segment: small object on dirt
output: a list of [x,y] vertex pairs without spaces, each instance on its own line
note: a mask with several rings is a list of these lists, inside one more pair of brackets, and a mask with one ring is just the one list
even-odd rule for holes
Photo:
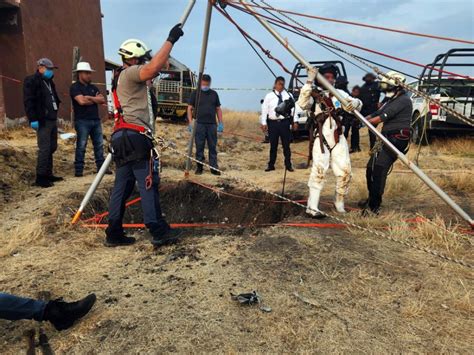
[[232,293],[230,293],[232,299],[238,302],[242,305],[249,305],[258,304],[260,305],[259,309],[267,313],[272,311],[271,307],[267,306],[262,303],[263,301],[262,297],[255,291],[250,292],[252,293],[243,293],[236,295]]
[[39,333],[39,345],[42,351],[43,355],[53,355],[54,353],[49,343],[49,341],[48,337],[45,332],[43,328],[40,328]]
[[108,297],[110,298],[106,298],[104,301],[104,303],[109,304],[116,303],[118,302],[117,298],[113,297]]
[[450,308],[445,304],[441,304],[441,307],[447,310],[448,309]]
[[126,294],[125,296],[126,298],[130,298],[131,296],[131,294]]
[[75,138],[76,136],[76,134],[74,133],[63,133],[59,135],[60,139],[65,140],[72,139],[70,138]]
[[27,349],[26,354],[29,355],[34,355],[35,353],[35,336],[36,332],[35,329],[29,329],[24,332],[23,335],[25,338]]

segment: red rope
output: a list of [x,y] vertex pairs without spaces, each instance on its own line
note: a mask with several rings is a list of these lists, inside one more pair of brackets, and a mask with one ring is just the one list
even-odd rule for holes
[[214,5],[215,8],[229,21],[235,26],[242,35],[250,40],[255,43],[268,58],[276,62],[286,73],[291,75],[293,73],[288,69],[286,68],[282,62],[278,59],[272,56],[270,50],[266,49],[256,40],[247,33],[243,28],[238,25],[228,13],[224,11],[218,6]]
[[248,10],[245,8],[238,6],[234,4],[229,5],[233,7],[248,14],[265,18],[269,22],[275,24],[275,23],[301,31],[308,33],[330,40],[355,48],[375,54],[382,56],[419,67],[431,69],[438,72],[447,74],[468,79],[473,79],[472,77],[444,70],[439,69],[431,66],[428,66],[409,60],[391,55],[365,47],[357,45],[347,42],[328,36],[318,33],[312,31],[305,28],[290,24],[284,21],[279,20],[265,15],[252,10]]
[[274,8],[269,7],[256,4],[248,4],[249,6],[271,11],[274,10],[284,13],[314,19],[345,24],[363,27],[386,31],[416,36],[455,42],[469,44],[474,44],[474,41],[468,40],[449,37],[446,37],[422,33],[391,28],[380,26],[371,25],[358,22],[350,21],[324,17],[313,15],[306,14],[293,11]]

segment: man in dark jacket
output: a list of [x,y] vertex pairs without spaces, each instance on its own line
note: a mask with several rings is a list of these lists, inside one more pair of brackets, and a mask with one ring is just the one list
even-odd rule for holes
[[[362,115],[367,116],[373,113],[378,110],[378,104],[380,100],[381,91],[380,91],[378,82],[376,80],[376,76],[372,73],[367,73],[363,78],[364,83],[360,89],[360,95],[359,99],[361,100],[363,104],[361,112]],[[369,131],[370,149],[372,149],[375,143],[376,139],[375,135]]]
[[43,58],[37,61],[37,69],[36,73],[25,78],[23,87],[25,112],[32,128],[37,131],[38,153],[36,171],[36,185],[44,188],[53,186],[54,182],[63,180],[62,177],[53,176],[53,154],[57,148],[57,120],[60,101],[56,91],[53,79],[55,66],[51,60],[47,58]]
[[[373,126],[383,123],[383,125],[381,133],[400,151],[404,153],[408,151],[412,110],[412,101],[406,94],[405,89],[399,84],[407,81],[404,75],[394,71],[389,71],[381,81],[381,89],[385,94],[386,99],[384,104],[380,109],[366,117]],[[364,208],[364,215],[369,211],[378,214],[380,210],[387,177],[393,165],[397,159],[397,155],[379,141],[372,150],[370,159],[367,165],[366,172],[368,195],[368,199],[360,202],[359,206]]]

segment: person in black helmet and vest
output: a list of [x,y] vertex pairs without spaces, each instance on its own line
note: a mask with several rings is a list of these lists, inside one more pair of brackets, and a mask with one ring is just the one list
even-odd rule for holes
[[158,157],[153,150],[153,142],[150,137],[154,129],[154,120],[147,82],[157,76],[161,70],[166,64],[174,44],[184,34],[178,24],[172,28],[167,39],[157,53],[152,58],[147,47],[141,40],[129,39],[122,44],[118,52],[122,57],[123,65],[114,76],[112,91],[116,111],[114,132],[112,138],[112,145],[114,160],[117,167],[114,185],[110,199],[108,225],[106,232],[105,246],[116,246],[134,244],[135,238],[125,236],[122,224],[125,208],[125,204],[137,184],[140,193],[144,222],[152,237],[152,244],[156,247],[176,241],[181,231],[171,228],[162,216],[159,193],[159,166]]
[[[382,133],[400,152],[406,153],[408,150],[410,135],[410,129],[412,113],[412,102],[404,89],[400,84],[406,81],[406,77],[396,71],[390,71],[384,76],[380,82],[380,88],[385,94],[386,99],[382,107],[377,111],[366,117],[372,125],[376,126],[383,122]],[[377,141],[374,145],[366,170],[366,175],[369,198],[358,203],[360,207],[364,208],[364,216],[370,212],[378,214],[380,210],[387,177],[393,165],[397,159],[397,155],[393,152],[380,141]]]

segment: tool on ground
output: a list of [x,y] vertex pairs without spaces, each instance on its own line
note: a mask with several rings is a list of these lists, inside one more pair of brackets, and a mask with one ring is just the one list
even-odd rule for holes
[[[112,161],[112,153],[108,153],[108,154],[105,160],[93,181],[82,201],[78,210],[74,216],[71,223],[76,224],[79,220],[81,216],[83,211],[94,194],[97,188],[102,180],[110,165]],[[195,0],[190,0],[180,20],[181,27],[183,27],[195,3]]]
[[[412,162],[401,152],[384,136],[358,111],[354,109],[353,113],[361,122],[367,126],[369,130],[377,136],[391,151],[397,155],[398,159],[410,169],[429,187],[445,202],[474,229],[474,220],[453,200],[438,186],[417,166]],[[308,61],[297,51],[291,45],[288,40],[283,37],[265,20],[252,12],[249,4],[246,1],[242,0],[240,2],[246,9],[250,11],[253,16],[270,34],[300,62],[308,69],[312,69],[312,67]],[[343,106],[347,106],[348,103],[330,83],[318,71],[317,76],[318,82],[335,97],[340,101]]]
[[265,312],[270,312],[272,311],[271,307],[262,304],[263,300],[263,298],[255,291],[253,291],[249,293],[243,293],[236,295],[232,293],[230,293],[232,300],[239,302],[239,304],[244,305],[251,305],[258,304],[260,305],[259,309]]

